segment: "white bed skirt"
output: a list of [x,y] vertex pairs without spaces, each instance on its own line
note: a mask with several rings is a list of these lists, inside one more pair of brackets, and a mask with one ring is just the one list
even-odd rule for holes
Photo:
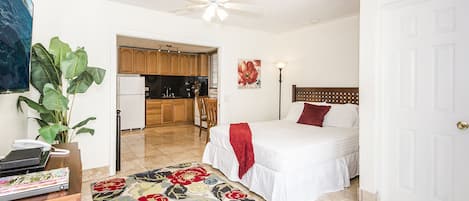
[[339,191],[350,186],[350,178],[358,176],[359,153],[355,152],[340,158],[322,162],[310,167],[301,166],[301,160],[296,164],[291,164],[291,168],[280,172],[256,163],[244,176],[241,181],[238,177],[238,163],[233,150],[228,150],[208,142],[204,152],[203,162],[209,164],[223,172],[230,180],[239,182],[246,186],[252,191],[262,196],[268,201],[314,201],[320,196],[325,193]]

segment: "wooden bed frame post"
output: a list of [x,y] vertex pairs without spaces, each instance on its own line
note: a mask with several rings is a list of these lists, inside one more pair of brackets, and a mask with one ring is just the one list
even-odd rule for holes
[[292,85],[292,102],[296,102],[296,93],[297,95],[296,89],[296,85]]

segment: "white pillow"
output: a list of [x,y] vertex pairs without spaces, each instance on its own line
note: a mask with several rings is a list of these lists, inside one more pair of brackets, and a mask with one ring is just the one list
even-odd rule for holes
[[325,127],[330,127],[353,128],[358,128],[358,105],[352,104],[332,104],[321,102],[294,102],[291,106],[287,115],[284,120],[292,121],[297,122],[303,111],[304,107],[304,103],[312,104],[317,105],[326,105],[331,106],[331,108],[325,117],[323,125]]
[[358,126],[358,105],[352,104],[326,104],[332,106],[328,113],[326,114],[323,125],[325,127],[330,127],[351,128],[357,128]]
[[306,103],[316,105],[324,105],[327,103],[319,102],[294,102],[291,106],[287,115],[284,120],[286,120],[296,122],[298,121],[304,109],[304,103]]

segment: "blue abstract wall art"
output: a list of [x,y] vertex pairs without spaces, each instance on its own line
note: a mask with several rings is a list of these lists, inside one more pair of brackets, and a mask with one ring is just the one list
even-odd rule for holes
[[27,91],[29,88],[30,54],[32,35],[33,7],[32,0],[0,0],[0,93],[18,92]]

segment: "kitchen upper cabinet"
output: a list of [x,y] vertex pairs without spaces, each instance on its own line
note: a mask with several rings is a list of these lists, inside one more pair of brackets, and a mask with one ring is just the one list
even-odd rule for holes
[[208,54],[193,55],[185,54],[180,54],[164,52],[160,52],[156,50],[149,50],[123,47],[119,49],[119,67],[118,72],[122,74],[132,74],[155,75],[165,75],[188,76],[208,76],[209,72],[209,58]]
[[148,71],[146,71],[147,61],[147,57],[146,50],[134,49],[133,52],[133,73],[138,74],[144,74]]
[[160,69],[158,63],[158,58],[159,56],[158,51],[147,51],[147,59],[146,74],[151,75],[156,75],[160,74]]
[[119,71],[117,72],[122,73],[133,73],[133,49],[131,48],[119,48]]
[[182,75],[182,72],[179,71],[179,55],[177,54],[170,54],[170,59],[171,63],[170,65],[171,71],[170,75]]
[[199,76],[208,76],[209,72],[209,56],[206,54],[201,54],[199,57]]
[[159,57],[157,64],[158,62],[158,69],[160,69],[160,74],[163,75],[169,75],[172,73],[171,66],[171,58],[169,53],[159,52],[158,53]]
[[198,57],[195,55],[190,55],[189,58],[188,72],[187,75],[190,76],[198,76]]
[[186,76],[188,75],[189,56],[187,55],[180,55],[179,58],[179,71],[181,75]]

